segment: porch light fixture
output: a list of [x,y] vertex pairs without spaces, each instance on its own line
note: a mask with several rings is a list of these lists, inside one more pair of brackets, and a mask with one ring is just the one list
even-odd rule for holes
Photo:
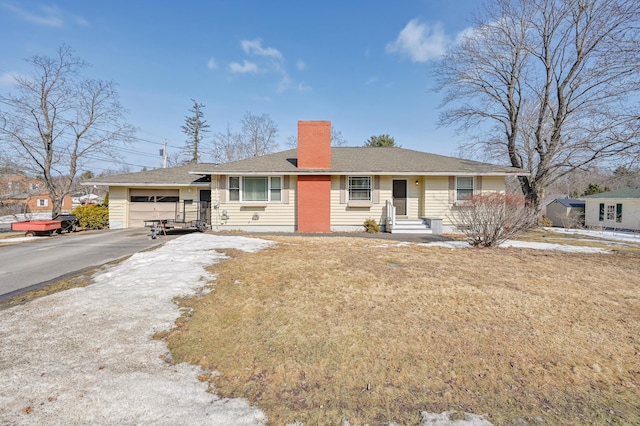
[[417,186],[419,185],[419,181],[417,179],[415,182],[416,187]]

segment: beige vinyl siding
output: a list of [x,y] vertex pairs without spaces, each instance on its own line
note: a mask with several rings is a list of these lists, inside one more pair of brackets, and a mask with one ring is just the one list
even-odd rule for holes
[[[456,207],[450,202],[450,177],[446,176],[429,176],[424,178],[424,205],[423,216],[430,218],[442,218],[444,227],[453,225],[451,219],[455,211]],[[476,177],[474,180],[474,189],[478,190],[482,193],[493,192],[505,192],[505,178],[502,176],[482,176],[480,180]]]
[[[285,229],[292,230],[296,220],[296,198],[295,189],[297,185],[297,180],[295,176],[288,177],[288,190],[284,193],[282,202],[253,203],[249,202],[229,202],[225,188],[226,176],[213,176],[212,183],[212,203],[221,202],[218,211],[212,209],[212,222],[213,228],[235,230],[233,229],[249,230],[253,228],[260,230],[274,230]],[[222,220],[223,211],[227,212],[228,220]]]
[[[417,177],[392,177],[392,179],[401,180],[407,179],[407,214],[408,218],[417,218],[422,217],[422,212],[420,198],[421,200],[421,192],[422,190],[421,179]],[[418,180],[418,185],[414,184]],[[389,199],[391,201],[391,195]],[[389,184],[392,185],[391,181]]]
[[[385,224],[386,216],[385,210],[386,200],[391,200],[391,186],[392,178],[383,176],[379,178],[379,182],[378,197],[373,196],[371,206],[363,207],[350,207],[347,198],[344,193],[346,187],[341,189],[341,176],[332,176],[331,183],[331,226],[332,230],[340,231],[351,230],[363,230],[363,225],[366,219],[373,219],[380,224]],[[372,175],[372,185],[375,186],[374,179]],[[373,202],[376,199],[377,203]]]
[[110,229],[123,229],[127,227],[128,190],[124,187],[109,187],[109,225]]
[[450,224],[448,217],[450,214],[451,205],[449,202],[449,176],[429,176],[424,178],[424,195],[425,199],[424,203],[424,217],[433,218],[439,218],[443,219],[443,224]]
[[481,191],[482,193],[491,192],[495,192],[504,193],[506,190],[505,181],[505,177],[501,176],[482,176],[482,186]]

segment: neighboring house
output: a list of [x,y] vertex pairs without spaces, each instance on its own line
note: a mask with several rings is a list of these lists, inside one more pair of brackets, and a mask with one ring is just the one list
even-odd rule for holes
[[224,164],[197,164],[107,177],[84,184],[109,186],[110,228],[142,227],[145,220],[198,218],[207,222],[215,230],[306,232],[361,231],[365,220],[374,219],[389,232],[442,232],[452,229],[451,217],[469,195],[482,192],[505,192],[505,177],[526,174],[524,170],[398,148],[331,147],[331,124],[327,121],[299,121],[298,126],[298,148]]
[[594,227],[613,228],[635,230],[640,230],[640,188],[626,188],[592,195],[584,197],[585,201],[585,223],[587,227]]
[[548,219],[550,219],[555,227],[575,228],[584,226],[585,207],[585,203],[583,200],[563,198],[558,198],[546,205],[546,215]]
[[[45,185],[41,180],[29,178],[21,175],[9,175],[0,177],[0,201],[3,205],[13,207],[13,213],[25,213],[46,212],[52,210],[52,202],[48,192],[44,191]],[[61,210],[67,212],[72,210],[72,201],[71,196],[65,196]]]
[[81,193],[76,193],[71,195],[73,208],[80,206],[94,204],[102,204],[104,201],[103,197],[100,197],[99,195],[91,193],[87,194]]

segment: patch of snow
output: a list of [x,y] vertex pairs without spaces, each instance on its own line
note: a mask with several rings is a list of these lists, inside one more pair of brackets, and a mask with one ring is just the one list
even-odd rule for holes
[[411,245],[411,243],[407,242],[397,242],[399,243],[388,244],[384,244],[367,246],[367,247],[372,248],[380,248],[399,247],[407,247]]
[[157,250],[139,253],[95,276],[93,285],[69,290],[0,312],[0,424],[205,424],[264,425],[267,421],[265,414],[242,399],[223,399],[207,391],[207,384],[198,380],[199,367],[186,364],[175,365],[165,361],[170,357],[164,341],[151,339],[154,333],[171,328],[181,312],[173,301],[174,297],[195,295],[213,277],[204,268],[224,259],[223,249],[232,248],[254,252],[269,246],[274,242],[251,238],[190,234],[169,241]]
[[43,212],[20,214],[12,215],[0,216],[0,223],[10,223],[23,221],[30,220],[52,220],[52,211]]
[[598,230],[576,229],[569,229],[549,227],[544,227],[545,230],[558,233],[570,235],[581,235],[595,237],[607,240],[640,243],[640,232],[635,232],[615,230]]
[[527,248],[533,249],[558,251],[576,253],[596,253],[609,254],[611,251],[601,248],[580,246],[565,244],[544,243],[538,242],[532,242],[512,240],[508,240],[499,246],[502,247]]
[[41,238],[45,238],[46,237],[41,237],[36,236],[32,237],[22,237],[8,238],[0,239],[0,245],[13,244],[13,243],[24,242],[32,241],[37,240]]
[[[564,244],[558,244],[535,242],[528,242],[512,240],[507,240],[498,247],[506,247],[525,248],[541,250],[548,250],[577,253],[609,253],[609,251],[605,249],[590,247],[579,246]],[[433,247],[441,247],[453,249],[466,248],[472,248],[466,241],[436,241],[438,242],[420,243],[417,245]]]
[[421,413],[422,419],[418,426],[427,426],[431,425],[436,426],[491,426],[493,425],[481,416],[469,413],[464,413],[465,419],[463,420],[450,420],[451,415],[456,412],[453,411],[436,414],[424,412]]

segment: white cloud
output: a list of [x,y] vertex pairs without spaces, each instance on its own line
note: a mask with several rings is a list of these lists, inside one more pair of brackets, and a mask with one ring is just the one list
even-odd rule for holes
[[375,83],[380,80],[379,79],[377,76],[374,76],[367,79],[364,84],[366,85],[370,85]]
[[89,21],[82,17],[73,15],[72,18],[77,26],[84,26],[86,27],[90,25],[89,22]]
[[215,61],[213,57],[211,58],[210,58],[207,64],[207,68],[208,68],[212,70],[216,68],[217,68],[217,63]]
[[408,57],[413,62],[425,62],[439,57],[444,54],[449,40],[439,23],[431,26],[421,22],[417,18],[410,21],[402,30],[395,41],[386,45],[386,53],[397,53]]
[[17,74],[9,72],[8,73],[0,74],[0,87],[7,88],[13,88],[16,83],[16,80]]
[[241,41],[241,45],[243,50],[247,55],[254,56],[263,56],[268,57],[279,60],[283,60],[283,56],[281,52],[275,48],[269,47],[262,47],[262,39],[256,39],[254,40],[245,40]]
[[36,25],[49,27],[60,28],[64,27],[67,23],[67,19],[80,26],[88,26],[89,22],[85,19],[79,16],[73,15],[66,16],[60,8],[56,6],[40,6],[38,11],[34,11],[28,10],[14,5],[10,3],[6,2],[4,3],[0,3],[0,6],[14,14],[31,23]]
[[[252,58],[252,61],[244,60],[242,64],[238,62],[230,63],[229,70],[234,73],[245,73],[273,75],[280,76],[274,89],[279,93],[289,90],[306,91],[310,90],[310,86],[303,83],[297,83],[293,81],[287,69],[287,63],[282,53],[276,48],[265,46],[260,38],[252,40],[243,40],[240,42],[243,52],[248,56]],[[307,66],[302,60],[298,60],[295,65],[298,70],[304,70]]]
[[244,60],[242,64],[236,62],[232,62],[229,66],[230,71],[234,73],[258,73],[258,68],[255,63]]

